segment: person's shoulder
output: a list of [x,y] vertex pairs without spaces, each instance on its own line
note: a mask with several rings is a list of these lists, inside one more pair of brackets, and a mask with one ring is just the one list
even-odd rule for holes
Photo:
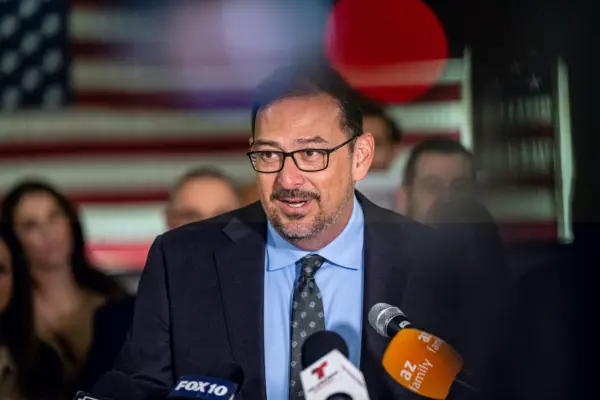
[[380,207],[363,197],[361,204],[365,218],[365,225],[368,230],[375,230],[388,240],[397,241],[398,244],[410,242],[418,243],[421,245],[437,245],[443,241],[443,235],[437,230],[429,226],[414,220],[404,215],[386,208]]
[[205,248],[217,247],[226,243],[230,240],[226,232],[226,227],[238,225],[251,226],[264,224],[266,220],[264,212],[260,203],[256,202],[249,205],[221,215],[205,220],[191,223],[168,231],[158,236],[163,248],[167,250],[172,249],[182,250],[190,247],[197,249],[201,246]]

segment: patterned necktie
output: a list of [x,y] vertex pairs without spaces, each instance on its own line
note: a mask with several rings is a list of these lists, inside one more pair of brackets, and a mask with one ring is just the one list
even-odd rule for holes
[[300,378],[300,373],[302,369],[301,362],[301,350],[304,342],[312,333],[326,329],[324,328],[324,316],[323,305],[320,291],[315,281],[314,276],[325,260],[320,255],[308,255],[301,259],[301,269],[300,278],[296,281],[293,297],[291,325],[291,354],[289,398],[293,400],[304,398]]

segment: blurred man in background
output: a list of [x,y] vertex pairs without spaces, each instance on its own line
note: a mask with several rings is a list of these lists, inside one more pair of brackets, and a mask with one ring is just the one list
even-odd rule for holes
[[206,219],[234,210],[240,206],[240,200],[234,184],[226,175],[215,169],[206,167],[201,167],[188,172],[179,179],[172,192],[165,213],[165,218],[168,229],[172,229],[189,223]]
[[372,167],[366,178],[356,184],[357,189],[370,198],[373,202],[381,207],[391,209],[395,209],[395,193],[399,177],[397,171],[390,170],[396,154],[396,147],[402,139],[402,135],[400,130],[394,121],[385,112],[382,106],[371,100],[359,95],[359,105],[363,113],[363,132],[367,132],[372,134],[375,141],[375,152]]
[[360,106],[363,112],[363,132],[369,132],[373,135],[375,142],[375,153],[372,167],[372,171],[379,171],[386,170],[391,166],[395,153],[395,146],[401,141],[402,137],[401,131],[396,124],[385,112],[382,106],[368,99],[363,99]]
[[445,195],[450,191],[463,192],[469,192],[473,189],[476,177],[471,153],[457,141],[445,138],[433,138],[422,141],[413,148],[406,164],[402,186],[397,190],[396,205],[400,212],[419,222],[427,223],[429,210],[439,197]]

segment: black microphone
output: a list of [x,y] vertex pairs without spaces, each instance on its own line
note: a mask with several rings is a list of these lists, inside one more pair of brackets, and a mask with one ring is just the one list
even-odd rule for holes
[[182,376],[178,381],[168,397],[170,399],[183,399],[187,398],[206,399],[223,399],[232,400],[240,390],[244,381],[244,372],[240,365],[234,362],[222,362],[215,368],[210,371],[204,376]]
[[304,369],[311,365],[317,361],[332,350],[336,349],[342,353],[347,359],[349,353],[347,345],[344,339],[337,333],[330,331],[319,331],[308,337],[304,343],[302,348],[301,357],[302,368]]
[[113,370],[108,372],[99,379],[89,393],[83,392],[78,392],[78,395],[89,396],[80,398],[76,397],[75,400],[128,400],[140,398],[139,394],[131,377],[131,376],[120,371]]
[[89,393],[81,391],[78,391],[73,399],[74,400],[109,400],[109,399],[97,397],[94,396]]
[[360,371],[348,359],[348,347],[343,338],[335,332],[327,331],[319,331],[308,337],[302,347],[301,360],[303,370],[300,376],[305,398],[309,400],[369,400],[364,377]]

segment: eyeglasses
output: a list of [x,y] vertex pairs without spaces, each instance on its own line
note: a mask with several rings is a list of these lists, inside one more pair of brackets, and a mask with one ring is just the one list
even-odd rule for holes
[[268,150],[264,151],[249,151],[247,154],[255,171],[262,173],[276,173],[282,170],[284,166],[287,157],[291,157],[299,170],[306,172],[316,172],[324,170],[328,167],[330,154],[350,143],[358,137],[355,136],[335,147],[330,149],[309,148],[297,150],[290,152]]

